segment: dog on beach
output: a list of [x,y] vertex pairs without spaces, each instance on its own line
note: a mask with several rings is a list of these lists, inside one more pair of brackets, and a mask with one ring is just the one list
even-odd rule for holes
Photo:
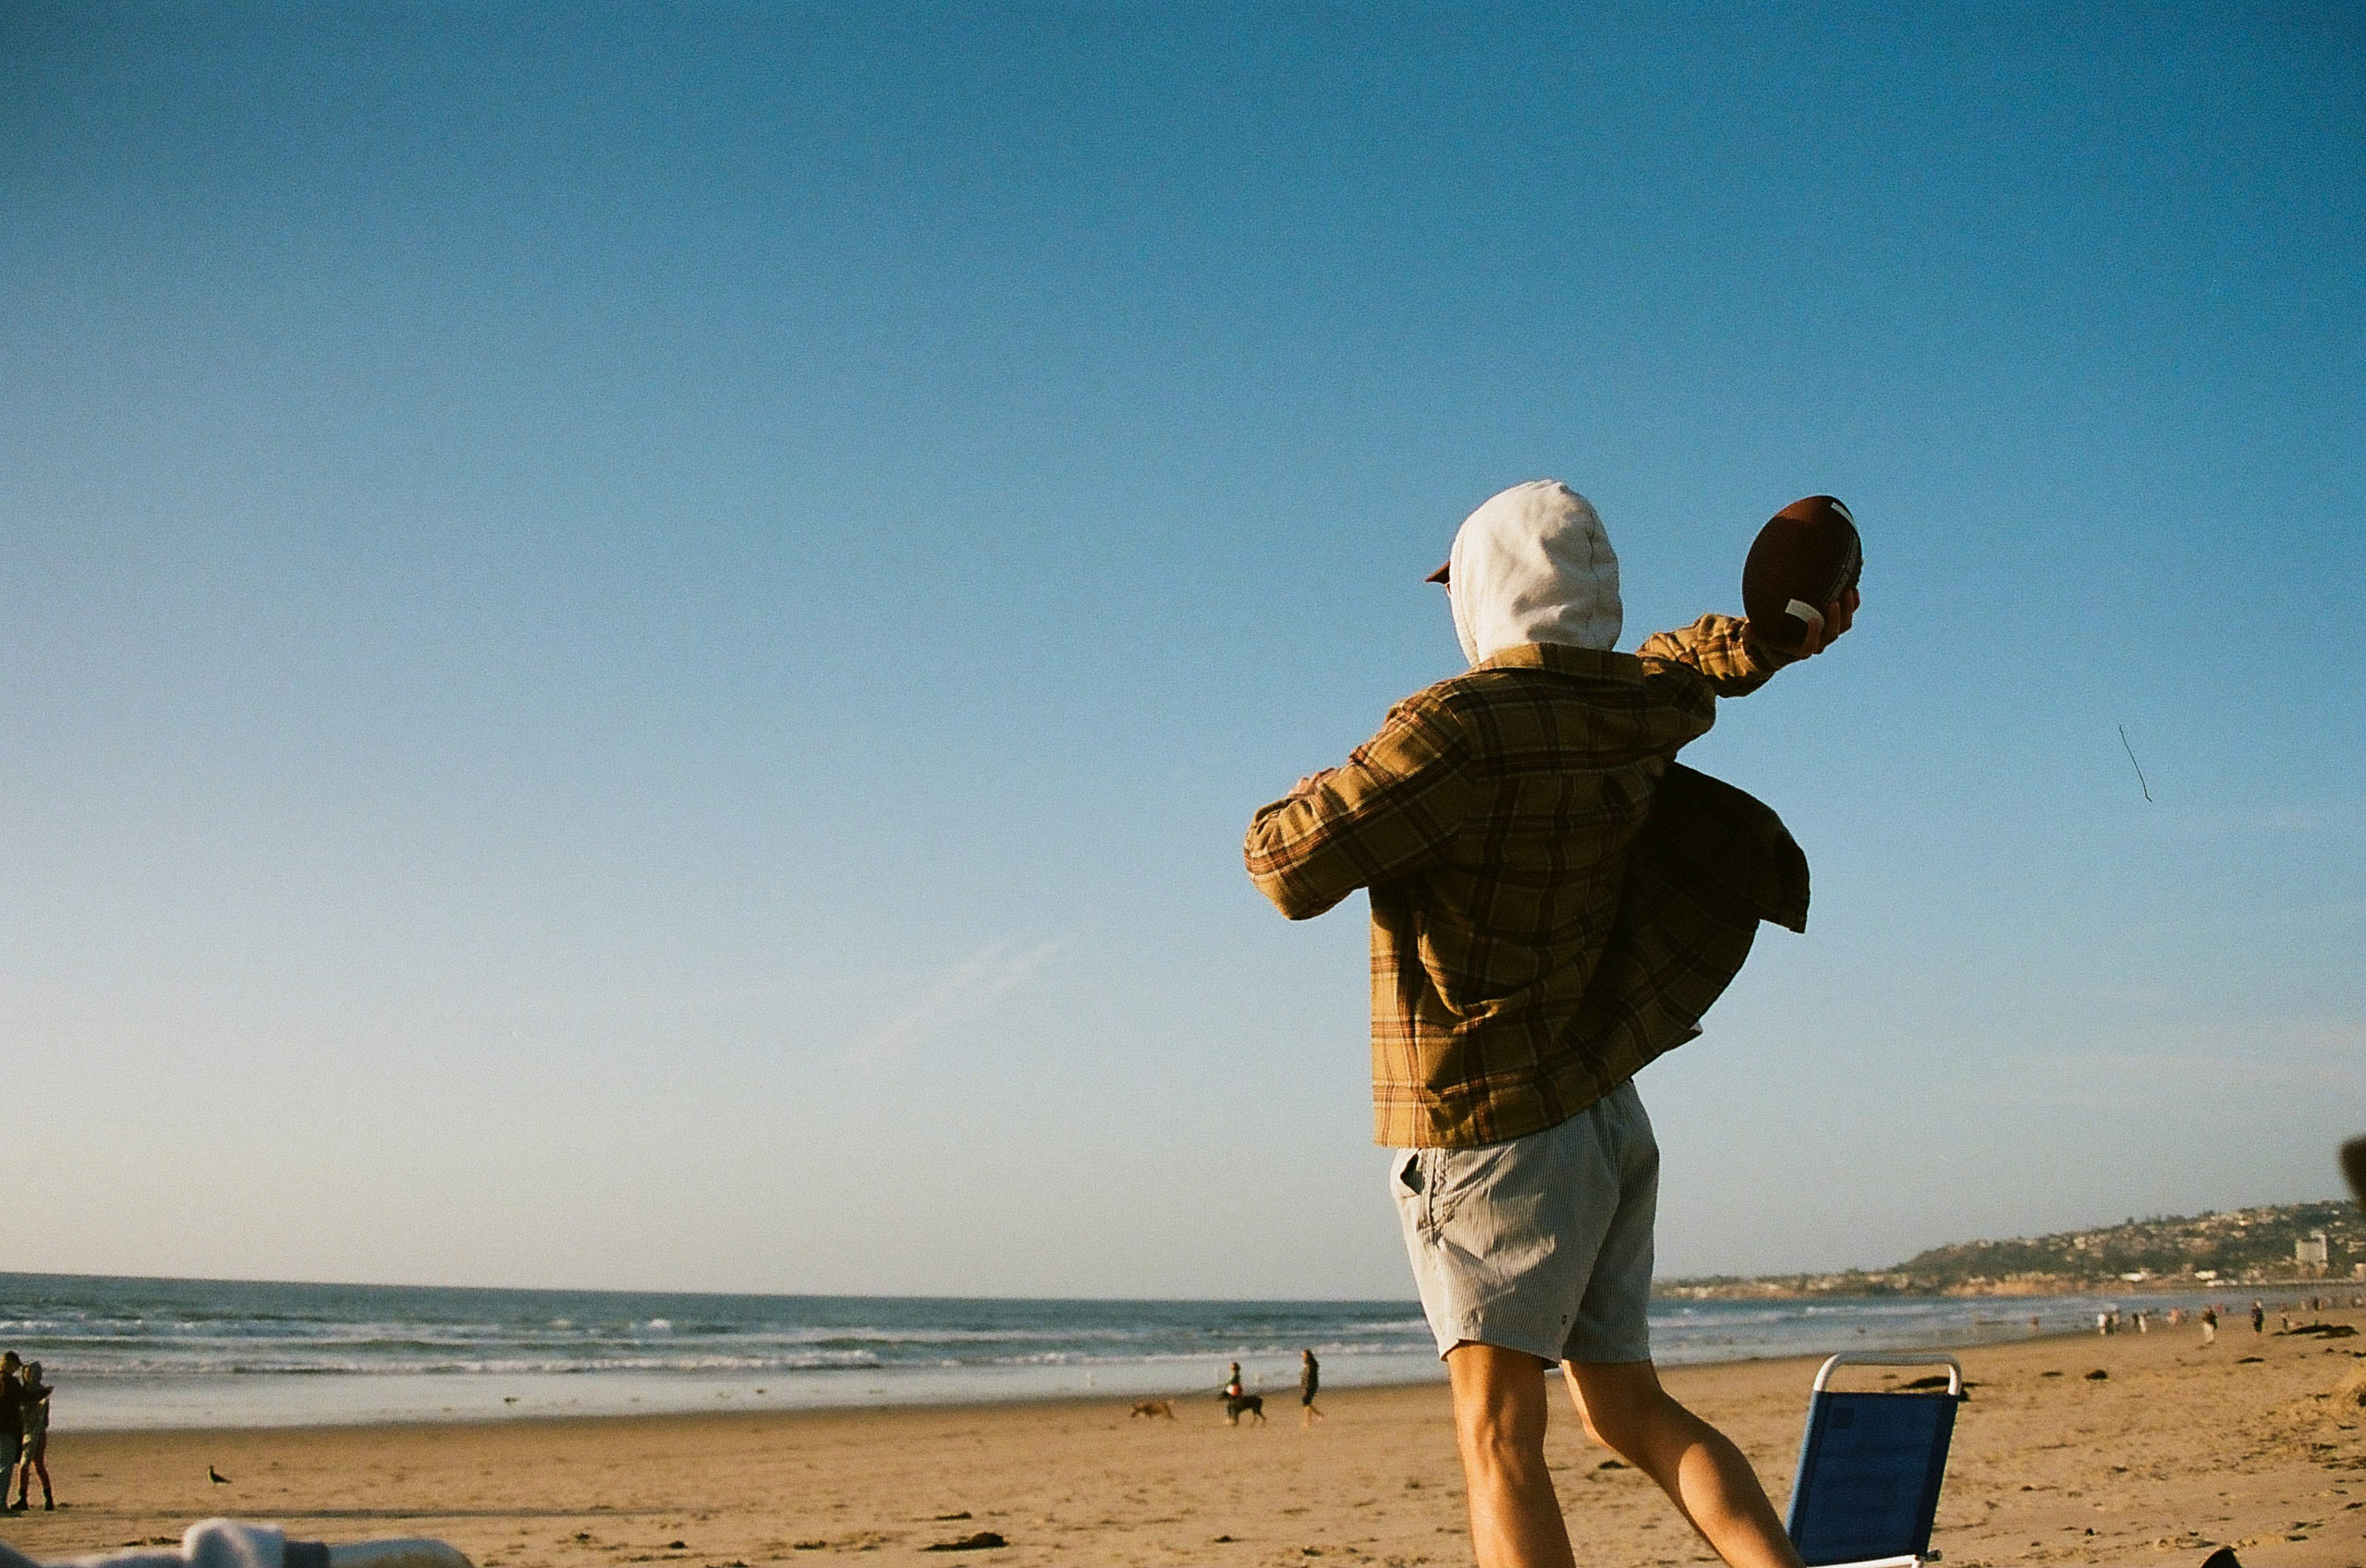
[[1262,1424],[1266,1418],[1263,1413],[1262,1395],[1246,1393],[1226,1398],[1226,1412],[1228,1424],[1237,1425],[1244,1413],[1252,1416]]
[[1177,1419],[1170,1402],[1163,1399],[1139,1401],[1131,1406],[1129,1417],[1165,1418],[1171,1421]]

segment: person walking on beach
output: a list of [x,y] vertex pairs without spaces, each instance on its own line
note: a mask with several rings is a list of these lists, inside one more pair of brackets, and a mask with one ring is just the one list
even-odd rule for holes
[[14,1512],[27,1512],[32,1477],[38,1471],[43,1488],[44,1511],[55,1511],[54,1491],[45,1463],[46,1440],[52,1388],[43,1381],[42,1363],[35,1361],[26,1364],[21,1372],[20,1404],[22,1439],[22,1464]]
[[2218,1315],[2214,1306],[2205,1306],[2201,1315],[2201,1343],[2206,1346],[2214,1343],[2217,1328]]
[[1302,1349],[1299,1385],[1302,1412],[1302,1426],[1311,1426],[1314,1421],[1328,1419],[1315,1404],[1320,1380],[1319,1363],[1311,1348]]
[[2262,1333],[2265,1315],[2262,1302],[2255,1299],[2250,1311],[2250,1322],[2255,1334]]
[[1534,481],[1497,493],[1465,520],[1439,573],[1470,670],[1409,697],[1343,765],[1308,777],[1253,816],[1243,850],[1250,878],[1289,919],[1311,918],[1362,887],[1371,900],[1375,1125],[1427,1319],[1447,1368],[1477,1562],[1567,1565],[1573,1551],[1544,1458],[1548,1369],[1557,1362],[1589,1433],[1652,1477],[1727,1563],[1796,1565],[1799,1560],[1750,1465],[1734,1444],[1665,1392],[1652,1359],[1647,1325],[1659,1154],[1632,1075],[1698,1031],[1698,1021],[1740,967],[1761,918],[1804,929],[1806,861],[1772,811],[1739,791],[1674,764],[1675,752],[1711,729],[1718,696],[1742,696],[1848,631],[1857,607],[1854,521],[1828,496],[1785,509],[1801,527],[1848,530],[1839,593],[1784,631],[1715,614],[1649,638],[1632,657],[1613,651],[1623,620],[1616,557],[1592,504],[1559,481]]

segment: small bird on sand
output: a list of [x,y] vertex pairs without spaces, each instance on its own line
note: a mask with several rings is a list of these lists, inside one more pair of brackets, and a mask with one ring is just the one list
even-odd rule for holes
[[209,1477],[212,1484],[222,1485],[230,1484],[229,1478],[223,1476],[213,1467],[209,1463],[208,1471]]

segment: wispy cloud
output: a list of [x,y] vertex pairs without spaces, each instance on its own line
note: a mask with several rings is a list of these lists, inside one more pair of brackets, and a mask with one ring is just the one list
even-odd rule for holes
[[864,1029],[847,1053],[851,1061],[875,1063],[903,1059],[945,1030],[984,1015],[997,1000],[1024,985],[1074,940],[1065,934],[1031,946],[1008,941],[993,943],[951,966],[919,993]]

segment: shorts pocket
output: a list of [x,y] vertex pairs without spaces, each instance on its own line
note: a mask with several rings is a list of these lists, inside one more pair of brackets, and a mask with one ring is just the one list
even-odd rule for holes
[[1483,1205],[1499,1181],[1517,1146],[1516,1142],[1469,1149],[1438,1149],[1421,1151],[1430,1162],[1425,1170],[1428,1227],[1433,1235],[1452,1221],[1457,1210],[1468,1205]]
[[1425,1239],[1433,1239],[1445,1215],[1440,1200],[1441,1173],[1444,1157],[1452,1151],[1435,1149],[1418,1149],[1399,1151],[1392,1158],[1390,1189],[1408,1226]]

